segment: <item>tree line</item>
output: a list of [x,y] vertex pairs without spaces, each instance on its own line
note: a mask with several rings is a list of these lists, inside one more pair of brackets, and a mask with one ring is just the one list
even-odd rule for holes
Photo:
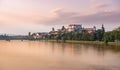
[[83,30],[79,32],[73,32],[73,31],[68,33],[67,32],[61,33],[60,33],[57,35],[51,35],[50,34],[49,39],[62,40],[74,40],[87,41],[103,41],[104,31],[99,29],[100,30],[95,30],[97,31],[92,34],[90,34],[85,30]]
[[60,40],[73,40],[86,41],[98,41],[111,42],[120,41],[120,27],[112,31],[107,32],[106,33],[104,28],[96,30],[93,34],[89,34],[86,30],[84,30],[77,32],[72,32],[74,31],[67,33],[69,32],[64,32],[60,33],[57,35],[51,35],[47,38],[49,39]]
[[[48,40],[52,40],[50,39],[54,40],[58,40],[56,41],[60,40],[64,40],[63,41],[67,40],[71,40],[86,41],[104,41],[105,43],[110,42],[116,42],[120,41],[120,27],[112,31],[105,32],[105,30],[102,26],[102,29],[99,29],[94,32],[91,34],[89,34],[87,30],[83,30],[75,32],[74,31],[70,32],[65,32],[67,31],[60,32],[56,35],[52,34],[50,35],[46,35],[44,39]],[[6,35],[0,35],[0,40],[42,40],[40,39],[35,39],[31,37],[27,36],[9,36],[5,34]]]
[[106,32],[105,31],[104,37],[104,41],[109,42],[113,42],[118,41],[116,42],[120,41],[120,27],[112,31]]
[[11,36],[4,34],[5,35],[0,35],[0,40],[28,40],[28,36],[18,36],[20,35],[16,36]]

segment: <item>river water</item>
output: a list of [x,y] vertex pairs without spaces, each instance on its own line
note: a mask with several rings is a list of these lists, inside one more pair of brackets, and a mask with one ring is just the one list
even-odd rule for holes
[[13,41],[7,42],[9,41],[0,41],[0,70],[120,70],[120,48],[118,47],[108,47],[88,45],[77,44],[67,43],[56,43],[52,42],[38,41]]

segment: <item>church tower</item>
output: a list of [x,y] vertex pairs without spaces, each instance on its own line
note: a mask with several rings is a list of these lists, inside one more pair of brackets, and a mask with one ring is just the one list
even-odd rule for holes
[[55,30],[53,26],[52,30],[54,33]]
[[104,33],[105,31],[105,29],[103,24],[102,23],[102,29]]

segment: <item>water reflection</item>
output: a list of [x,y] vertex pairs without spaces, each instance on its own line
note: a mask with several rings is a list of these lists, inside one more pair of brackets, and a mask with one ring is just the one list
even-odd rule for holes
[[120,48],[118,47],[107,47],[95,45],[85,45],[81,44],[63,43],[46,42],[44,41],[22,41],[24,42],[18,41],[13,41],[9,42],[5,41],[0,41],[0,70],[120,70]]

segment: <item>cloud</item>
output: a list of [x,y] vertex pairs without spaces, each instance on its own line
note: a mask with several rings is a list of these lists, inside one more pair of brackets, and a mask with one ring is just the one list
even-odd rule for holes
[[67,12],[62,9],[58,9],[52,12],[54,13],[51,15],[53,17],[47,17],[42,19],[44,20],[40,21],[40,23],[51,24],[60,24],[64,23],[62,24],[67,23],[65,24],[72,23],[97,23],[95,24],[100,23],[102,24],[103,23],[108,23],[106,24],[113,23],[120,23],[120,18],[119,20],[120,16],[120,11],[119,10],[117,11],[103,11],[92,14],[86,15],[82,15],[82,13],[72,12]]
[[90,0],[88,1],[94,2],[98,1],[96,0]]
[[112,0],[112,2],[116,4],[119,9],[120,9],[119,5],[120,7],[120,0]]
[[41,20],[39,19],[43,17],[39,15],[36,16],[36,14],[29,13],[23,12],[25,13],[17,12],[18,13],[14,12],[8,11],[10,12],[4,11],[0,11],[0,16],[1,14],[0,19],[0,23],[1,21],[0,25],[2,23],[6,24],[7,23],[11,23],[15,24],[13,23],[17,24],[21,23],[19,24],[24,23],[34,23],[39,20]]
[[[10,13],[12,12],[0,12],[0,22],[7,23],[32,23],[47,24],[47,25],[50,24],[48,25],[54,24],[58,24],[56,25],[60,24],[77,23],[118,23],[120,22],[119,17],[120,19],[120,13],[119,13],[120,11],[106,11],[106,8],[110,5],[101,3],[95,3],[97,4],[93,4],[90,8],[88,7],[89,8],[85,11],[80,12],[66,11],[62,8],[58,8],[51,11],[50,15],[46,16],[40,16],[40,13],[39,15],[35,15],[35,12],[31,13],[28,12],[23,14],[19,14],[22,12],[13,13],[15,12]],[[92,1],[97,1],[95,0],[89,0]]]
[[112,0],[114,1],[120,4],[120,0]]
[[[120,16],[120,12],[116,11],[111,11],[113,12],[100,12],[95,14],[82,16],[74,17],[72,18],[77,18],[81,20],[77,22],[90,23],[120,23],[120,19],[119,21]],[[77,20],[76,19],[76,21],[77,21]]]
[[99,8],[105,8],[109,6],[108,4],[98,4],[94,7]]
[[[39,23],[46,23],[46,24],[50,23],[54,24],[59,23],[66,23],[71,21],[68,19],[70,19],[76,15],[77,17],[78,13],[74,12],[67,12],[63,11],[63,9],[62,8],[58,8],[58,9],[53,10],[51,14],[48,16],[40,20]],[[69,21],[68,22],[68,20],[69,20]]]

